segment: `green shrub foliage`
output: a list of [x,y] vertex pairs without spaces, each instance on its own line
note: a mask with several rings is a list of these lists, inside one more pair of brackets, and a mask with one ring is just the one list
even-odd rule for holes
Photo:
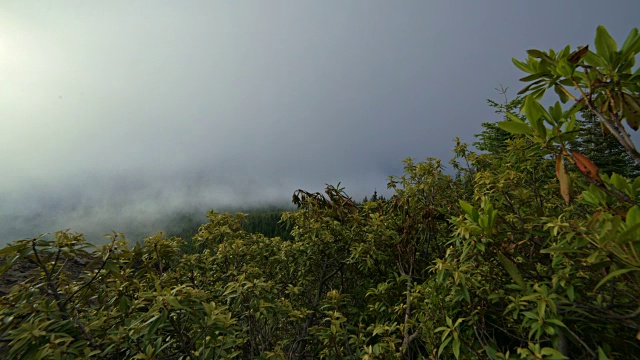
[[[479,138],[480,155],[457,141],[449,173],[438,159],[405,160],[404,175],[388,178],[392,197],[357,203],[339,186],[327,186],[323,194],[298,190],[292,195],[297,211],[283,213],[280,229],[292,229],[283,237],[268,237],[265,229],[246,229],[246,215],[211,212],[195,236],[187,240],[158,233],[131,247],[122,234],[112,233],[109,244],[94,248],[81,235],[66,231],[12,243],[0,251],[2,278],[0,304],[0,354],[11,359],[221,359],[226,358],[325,359],[479,359],[614,359],[640,358],[640,178],[628,178],[636,169],[602,172],[590,157],[588,140],[575,141],[581,132],[574,114],[587,108],[626,152],[624,164],[635,168],[640,159],[626,128],[636,129],[640,120],[640,71],[632,72],[640,46],[640,36],[635,28],[620,49],[603,27],[597,28],[594,53],[586,47],[545,52],[529,49],[526,61],[513,60],[517,67],[528,73],[522,96],[498,108],[506,117],[496,125],[488,123]],[[547,109],[538,102],[547,88],[553,88],[563,102],[573,101],[568,108],[559,102]]]

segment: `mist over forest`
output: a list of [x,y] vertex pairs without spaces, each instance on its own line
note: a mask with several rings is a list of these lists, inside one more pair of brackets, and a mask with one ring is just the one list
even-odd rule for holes
[[640,359],[640,152],[638,148],[640,124],[640,4],[637,0],[528,2],[333,0],[318,2],[111,1],[102,3],[70,0],[38,4],[7,0],[0,4],[0,358],[12,359],[430,359],[555,360],[578,359]]
[[[500,120],[486,104],[486,99],[503,100],[495,88],[508,87],[507,97],[514,98],[519,74],[509,60],[529,48],[589,43],[595,24],[605,24],[616,38],[624,35],[635,20],[633,11],[622,12],[602,8],[599,3],[562,1],[552,13],[534,3],[410,2],[402,5],[365,1],[292,4],[287,2],[218,4],[196,1],[180,6],[166,2],[112,2],[92,5],[68,1],[40,6],[19,1],[4,1],[0,7],[0,154],[0,243],[68,228],[88,234],[93,239],[116,229],[136,237],[155,229],[174,213],[197,212],[204,216],[207,210],[288,204],[295,189],[320,190],[327,184],[342,184],[357,201],[377,190],[388,195],[387,176],[402,174],[402,159],[436,157],[448,162],[456,136],[471,144],[483,121]],[[577,5],[581,10],[568,27],[563,13],[573,13]]]

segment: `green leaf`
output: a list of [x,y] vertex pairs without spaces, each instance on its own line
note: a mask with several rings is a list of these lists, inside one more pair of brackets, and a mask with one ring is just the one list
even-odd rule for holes
[[512,58],[512,60],[513,64],[521,70],[528,73],[532,73],[532,69],[525,63],[518,60],[514,58]]
[[602,67],[606,66],[606,62],[604,58],[601,56],[589,50],[583,59],[589,65],[598,67]]
[[532,134],[532,130],[527,124],[519,122],[511,121],[502,121],[497,123],[500,128],[504,130],[513,134],[523,134],[530,135]]
[[499,252],[498,255],[499,260],[504,268],[514,281],[517,284],[523,289],[527,287],[526,286],[521,274],[520,273],[517,268],[516,265],[503,254]]
[[148,325],[148,330],[147,335],[151,335],[156,333],[159,326],[163,324],[166,320],[166,312],[164,312],[154,317],[145,323],[145,325]]
[[536,90],[542,88],[540,87],[544,87],[544,79],[540,79],[529,84],[522,89],[516,94],[519,95],[520,95],[525,93],[531,90]]
[[602,348],[600,347],[598,347],[598,360],[609,360],[609,359]]
[[544,60],[550,63],[554,63],[556,61],[549,56],[544,52],[536,49],[530,49],[526,51],[529,56],[539,59]]
[[519,79],[520,81],[524,82],[528,82],[532,81],[537,80],[545,76],[550,75],[547,73],[534,73],[536,74],[532,74]]
[[542,88],[537,89],[530,94],[527,96],[529,96],[538,101],[540,101],[543,97],[546,91],[546,88],[542,87]]
[[557,84],[554,86],[554,90],[559,97],[562,103],[566,103],[570,100],[569,96],[565,93],[563,85]]
[[549,323],[551,323],[561,327],[566,328],[566,326],[563,322],[558,319],[546,319],[545,321]]
[[538,119],[542,116],[541,106],[535,99],[533,96],[527,96],[525,99],[524,106],[524,110],[527,118],[531,120],[532,119]]
[[459,200],[459,203],[464,213],[470,216],[472,216],[473,212],[473,207],[467,202],[463,200]]
[[489,358],[494,359],[496,359],[498,354],[496,349],[488,345],[486,345],[485,344],[484,349],[488,356],[489,354]]
[[640,223],[640,208],[636,205],[635,205],[627,212],[626,219],[626,224],[629,226],[634,225]]
[[564,247],[560,246],[555,246],[557,247],[553,247],[549,248],[540,250],[540,253],[571,253],[580,252],[580,250],[577,250]]
[[574,289],[573,285],[569,285],[566,290],[567,290],[567,295],[570,301],[573,302],[575,300],[575,296]]
[[468,290],[467,288],[463,283],[461,286],[463,294],[463,296],[467,302],[467,303],[471,303],[470,299],[470,295]]
[[20,256],[18,253],[17,255],[11,256],[7,256],[5,262],[1,267],[0,265],[0,276],[1,276],[8,270],[12,267],[16,260],[20,258]]
[[121,270],[120,269],[115,262],[109,260],[105,263],[104,267],[115,275],[117,275],[121,274]]
[[596,30],[595,44],[597,52],[597,54],[606,60],[611,61],[614,53],[617,51],[617,44],[611,36],[603,25],[599,25]]
[[544,57],[547,54],[543,54],[545,53],[541,51],[536,49],[528,49],[530,50],[526,50],[527,54],[532,57],[540,59]]
[[546,137],[546,128],[543,123],[542,119],[538,118],[536,119],[529,119],[530,122],[532,126],[535,130],[537,134],[540,138],[545,139]]
[[610,178],[610,184],[611,184],[616,188],[621,191],[629,195],[629,193],[631,190],[631,186],[627,182],[626,178],[616,173],[613,173]]
[[541,350],[541,355],[545,355],[545,359],[549,359],[549,360],[553,359],[560,360],[565,359],[569,359],[569,358],[565,356],[557,350],[556,350],[552,348],[546,347]]
[[175,297],[171,296],[165,296],[165,299],[168,304],[175,308],[183,308],[183,307]]
[[637,28],[633,28],[630,32],[627,38],[622,46],[620,50],[625,56],[627,52],[633,52],[634,48],[635,48],[637,43],[640,43],[640,37],[638,33],[638,29]]
[[122,314],[127,314],[130,307],[130,303],[129,299],[125,296],[124,296],[120,299],[119,304],[119,309]]
[[615,277],[622,275],[631,271],[639,271],[640,269],[631,268],[627,268],[625,269],[619,269],[614,271],[610,273],[598,283],[594,290],[595,291],[601,286],[607,282]]
[[30,245],[29,244],[25,242],[23,243],[19,243],[15,245],[10,245],[3,247],[5,248],[0,249],[0,257],[11,253],[17,252],[23,249],[28,247]]
[[438,352],[438,357],[440,357],[443,351],[452,339],[451,337],[447,337],[440,346]]
[[538,315],[532,312],[528,311],[525,312],[521,312],[523,313],[521,314],[530,319],[537,320],[539,319]]
[[563,117],[563,113],[561,103],[556,101],[556,103],[552,106],[549,107],[549,112],[554,119],[559,119]]
[[458,359],[460,354],[460,347],[461,343],[459,339],[454,339],[453,346],[454,347],[452,347],[455,358]]
[[506,114],[508,118],[512,121],[525,124],[525,122],[517,116],[516,115],[509,112],[506,113]]

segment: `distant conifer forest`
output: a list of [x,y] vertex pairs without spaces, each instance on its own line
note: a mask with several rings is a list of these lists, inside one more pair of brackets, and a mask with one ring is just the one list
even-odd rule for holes
[[137,243],[114,231],[107,244],[91,246],[82,234],[68,231],[11,242],[0,250],[0,358],[13,359],[585,359],[640,359],[640,155],[630,135],[640,127],[640,71],[635,61],[640,50],[640,33],[634,28],[625,39],[615,41],[604,26],[596,28],[594,46],[573,46],[547,51],[531,49],[512,62],[522,73],[523,87],[515,97],[488,101],[496,116],[483,124],[472,147],[456,139],[450,162],[434,158],[418,161],[406,158],[402,175],[388,177],[388,198],[376,192],[359,202],[339,185],[293,191],[291,209],[274,208],[234,213],[211,211],[205,215],[177,215],[168,228]]

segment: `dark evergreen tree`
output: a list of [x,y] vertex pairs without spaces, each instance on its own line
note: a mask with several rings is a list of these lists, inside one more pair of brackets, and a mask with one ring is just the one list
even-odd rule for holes
[[590,111],[586,110],[581,113],[581,118],[576,119],[580,126],[580,134],[572,144],[572,149],[577,151],[589,158],[597,165],[601,173],[607,174],[616,173],[624,176],[633,178],[640,175],[640,168],[632,158],[628,154],[615,137],[606,131],[601,124],[600,120]]
[[374,202],[378,200],[377,190],[375,189],[374,188],[374,192],[372,196],[370,201],[374,201]]
[[281,222],[282,215],[286,210],[279,210],[259,209],[257,210],[249,211],[247,216],[242,225],[242,229],[250,233],[259,233],[269,237],[280,237],[281,239],[290,240],[294,238],[291,235],[292,225]]
[[[474,135],[479,141],[473,143],[473,146],[478,150],[494,154],[500,154],[505,152],[507,148],[507,144],[505,142],[512,139],[517,136],[510,133],[502,129],[494,122],[485,122],[480,125],[485,129],[481,133]],[[519,115],[519,109],[524,101],[521,97],[517,97],[509,102],[505,95],[505,103],[501,104],[493,100],[489,99],[487,101],[490,106],[495,109],[495,113],[503,115],[503,119],[507,119],[506,114],[508,112],[516,115],[524,120],[524,116]],[[506,93],[506,89],[499,90],[502,94]]]

